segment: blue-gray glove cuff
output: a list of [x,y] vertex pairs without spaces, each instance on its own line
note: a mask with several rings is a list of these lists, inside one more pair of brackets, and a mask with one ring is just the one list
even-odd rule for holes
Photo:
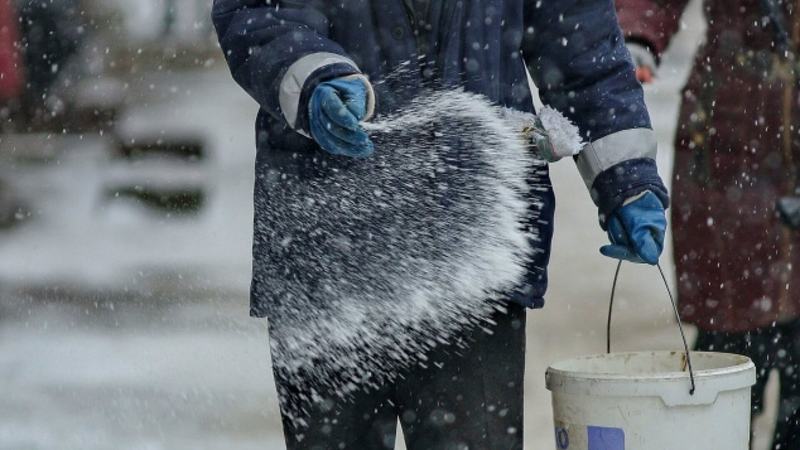
[[368,79],[357,74],[356,76],[342,77],[319,84],[312,95],[308,105],[310,134],[323,150],[332,154],[353,157],[367,157],[375,150],[367,132],[361,127],[360,122],[368,118],[374,109],[374,101],[370,99],[373,95]]
[[600,225],[606,231],[608,227],[608,218],[628,199],[636,196],[645,191],[651,191],[661,202],[665,210],[669,204],[669,195],[666,187],[658,174],[655,160],[648,158],[637,158],[624,161],[611,167],[597,175],[592,185],[591,192],[592,199],[598,207]]
[[[315,90],[321,83],[338,78],[358,74],[351,65],[343,63],[325,66],[315,71],[305,82],[302,89],[298,103],[300,105],[308,105]],[[310,136],[309,109],[300,107],[297,111],[297,116],[294,128],[302,131],[308,136]]]
[[608,219],[608,236],[611,244],[602,247],[600,251],[603,255],[613,258],[638,263],[656,264],[663,250],[667,222],[663,205],[658,197],[650,191],[646,191],[628,200]]

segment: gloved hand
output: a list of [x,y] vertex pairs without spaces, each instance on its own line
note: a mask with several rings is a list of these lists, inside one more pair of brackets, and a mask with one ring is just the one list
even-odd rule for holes
[[309,125],[311,136],[324,150],[332,154],[354,157],[365,157],[371,155],[375,147],[359,123],[366,118],[368,112],[371,90],[366,79],[359,76],[339,78],[321,83],[314,89],[309,102]]
[[657,65],[655,57],[651,51],[645,46],[635,42],[627,42],[626,46],[632,58],[636,71],[636,77],[642,84],[651,83],[655,77],[657,72]]
[[641,194],[630,199],[615,211],[608,221],[608,234],[611,245],[602,246],[599,252],[608,257],[639,263],[656,264],[663,249],[664,238],[667,224],[664,207],[660,199],[653,193],[648,190]]

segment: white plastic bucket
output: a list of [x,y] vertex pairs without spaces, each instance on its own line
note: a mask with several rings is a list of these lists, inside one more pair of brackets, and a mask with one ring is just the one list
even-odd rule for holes
[[681,352],[639,352],[635,353],[614,353],[576,358],[554,364],[547,370],[546,383],[552,394],[557,450],[748,450],[750,437],[750,390],[755,381],[755,366],[746,356],[720,353],[691,352],[696,388],[691,396],[689,373],[685,371],[685,354]]

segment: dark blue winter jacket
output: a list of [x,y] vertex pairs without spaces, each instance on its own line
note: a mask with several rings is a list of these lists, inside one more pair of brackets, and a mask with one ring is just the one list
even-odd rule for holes
[[[466,90],[482,94],[498,104],[530,112],[534,111],[526,73],[527,64],[543,101],[561,111],[578,125],[588,144],[576,162],[603,219],[629,197],[650,189],[667,204],[667,194],[655,166],[656,143],[638,82],[617,22],[613,0],[432,0],[424,3],[410,0],[214,0],[213,17],[219,39],[234,78],[262,106],[257,119],[257,174],[267,167],[298,166],[298,159],[326,158],[308,135],[307,101],[318,83],[339,76],[364,74],[374,86],[377,113],[391,112],[425,86],[463,86]],[[531,262],[526,286],[512,295],[513,299],[528,306],[541,306],[547,283],[546,268],[549,259],[554,200],[551,188],[542,193],[546,204],[536,224],[540,238],[539,251]],[[253,281],[252,315],[265,316],[261,288]],[[265,255],[254,245],[255,266]],[[256,197],[266,187],[257,180]]]

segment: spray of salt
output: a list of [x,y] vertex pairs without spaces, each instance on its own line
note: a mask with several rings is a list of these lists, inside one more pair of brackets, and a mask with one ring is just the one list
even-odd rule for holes
[[542,189],[544,163],[521,136],[521,129],[535,123],[561,155],[577,153],[582,145],[576,128],[554,110],[544,109],[538,117],[494,106],[480,96],[455,90],[432,92],[413,100],[402,110],[365,125],[377,147],[374,156],[364,160],[334,160],[318,163],[317,175],[308,181],[277,175],[267,203],[262,203],[266,243],[273,257],[255,269],[258,283],[269,287],[272,295],[269,312],[273,365],[283,384],[296,387],[289,392],[282,392],[288,410],[300,424],[308,404],[332,393],[345,397],[357,389],[368,389],[390,381],[409,365],[426,363],[425,353],[464,330],[485,325],[495,309],[502,308],[499,296],[521,283],[527,261],[540,239],[520,225],[536,220],[542,205],[536,194]]

